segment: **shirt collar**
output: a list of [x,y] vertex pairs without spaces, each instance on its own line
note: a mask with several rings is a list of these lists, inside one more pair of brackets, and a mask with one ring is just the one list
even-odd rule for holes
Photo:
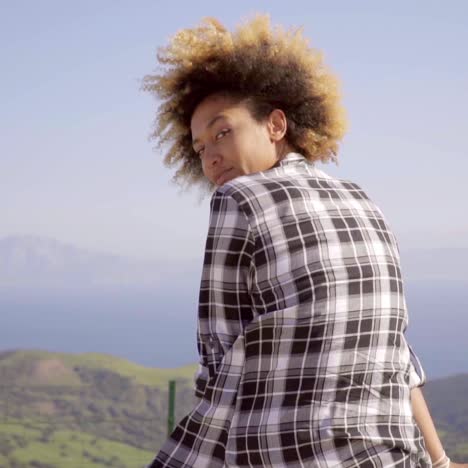
[[307,161],[307,159],[301,153],[293,152],[289,152],[279,161],[277,163],[274,167],[283,166],[289,165],[290,164],[294,164],[303,161]]

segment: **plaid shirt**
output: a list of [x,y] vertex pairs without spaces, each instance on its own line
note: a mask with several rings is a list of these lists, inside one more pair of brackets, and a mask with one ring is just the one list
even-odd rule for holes
[[381,211],[356,183],[330,176],[294,151],[269,170],[238,177],[217,188],[211,199],[211,212],[199,295],[198,342],[200,365],[195,381],[196,405],[180,422],[160,450],[150,467],[196,468],[239,467],[432,467],[423,439],[412,413],[410,388],[425,385],[426,375],[420,362],[404,335],[408,320],[397,241]]

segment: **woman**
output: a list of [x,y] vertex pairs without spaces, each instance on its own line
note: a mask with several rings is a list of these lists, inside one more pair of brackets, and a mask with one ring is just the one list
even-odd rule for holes
[[164,161],[169,165],[180,164],[174,180],[200,185],[212,194],[210,219],[199,295],[198,338],[200,365],[195,384],[196,406],[177,426],[155,458],[150,467],[358,467],[393,466],[404,467],[457,466],[445,456],[420,389],[427,380],[422,365],[404,337],[408,321],[396,239],[380,210],[356,183],[331,177],[315,166],[315,161],[336,161],[338,144],[346,129],[345,114],[340,104],[337,79],[323,65],[320,53],[310,48],[298,32],[270,31],[268,16],[258,16],[232,34],[211,17],[199,28],[178,31],[171,44],[157,55],[161,62],[172,66],[161,75],[146,76],[143,88],[166,100],[160,106],[154,137],[171,144]]

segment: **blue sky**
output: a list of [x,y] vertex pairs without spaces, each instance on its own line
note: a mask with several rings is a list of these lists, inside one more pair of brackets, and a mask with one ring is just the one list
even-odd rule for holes
[[0,5],[0,35],[2,70],[0,77],[0,214],[0,237],[13,234],[31,234],[48,236],[84,247],[141,258],[202,259],[209,212],[209,198],[199,204],[197,191],[182,193],[169,181],[173,173],[162,164],[162,156],[148,139],[157,102],[139,89],[142,76],[156,70],[156,47],[163,45],[179,29],[195,26],[205,16],[214,16],[231,29],[257,12],[269,13],[273,25],[302,26],[312,46],[322,50],[326,61],[339,77],[351,126],[339,153],[340,166],[319,164],[326,173],[358,182],[380,206],[394,230],[402,248],[419,247],[468,247],[468,218],[466,214],[467,151],[468,65],[466,58],[468,3],[463,1],[325,2],[303,1],[170,2],[150,1],[17,1]]

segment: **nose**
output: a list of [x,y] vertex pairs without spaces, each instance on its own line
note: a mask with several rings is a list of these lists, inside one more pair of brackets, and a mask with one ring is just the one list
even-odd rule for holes
[[215,148],[210,147],[207,145],[204,150],[203,157],[206,166],[211,168],[216,166],[219,165],[221,159],[221,155],[217,152]]

